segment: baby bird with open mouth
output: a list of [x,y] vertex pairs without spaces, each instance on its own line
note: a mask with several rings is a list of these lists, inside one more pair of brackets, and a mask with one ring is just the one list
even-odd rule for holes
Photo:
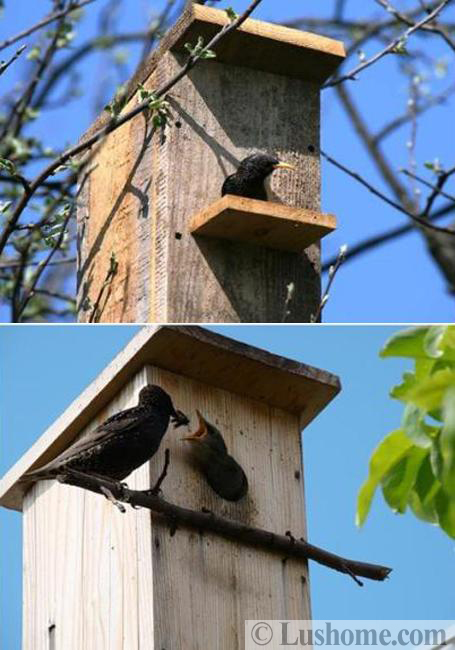
[[248,482],[244,471],[234,458],[230,456],[223,438],[219,430],[202,416],[200,412],[196,410],[199,421],[198,430],[182,439],[191,443],[192,456],[195,463],[206,479],[211,488],[222,498],[231,501],[237,501],[246,495],[248,488]]

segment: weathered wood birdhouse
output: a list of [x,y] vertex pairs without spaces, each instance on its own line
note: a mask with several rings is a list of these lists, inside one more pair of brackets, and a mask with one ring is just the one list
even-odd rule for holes
[[[127,322],[294,322],[309,322],[320,304],[320,239],[335,228],[335,217],[320,212],[320,87],[344,59],[344,49],[340,41],[251,19],[224,37],[214,49],[217,58],[199,61],[166,95],[172,116],[168,126],[155,132],[143,113],[122,125],[92,150],[93,158],[81,177],[81,190],[78,200],[79,259],[78,266],[78,312],[80,321]],[[188,58],[187,44],[195,46],[201,36],[205,44],[230,20],[224,11],[193,4],[165,37],[154,54],[140,67],[129,84],[124,114],[138,103],[138,83],[151,92],[170,82]],[[252,151],[272,154],[295,167],[295,171],[276,171],[272,177],[273,202],[229,196],[220,199],[223,181]],[[105,112],[83,138],[89,137],[109,122],[110,116]],[[290,284],[294,289],[290,300],[286,301]]]
[[337,376],[263,351],[196,327],[165,326],[144,328],[2,479],[0,486],[0,505],[23,511],[24,530],[23,563],[24,581],[23,650],[140,648],[145,650],[213,648],[232,650],[243,648],[244,620],[262,618],[310,619],[310,603],[306,563],[292,558],[283,563],[283,555],[179,524],[176,531],[163,517],[144,508],[134,509],[128,505],[124,514],[101,495],[55,481],[41,481],[31,486],[19,480],[23,474],[51,460],[81,435],[92,430],[109,415],[136,404],[139,390],[147,383],[157,383],[171,395],[175,406],[191,417],[192,431],[198,428],[196,409],[221,432],[229,452],[244,470],[248,483],[248,493],[236,502],[219,497],[192,462],[191,441],[182,440],[187,432],[170,427],[155,457],[127,478],[129,488],[147,489],[154,484],[161,471],[166,448],[170,448],[170,464],[161,489],[165,500],[200,513],[204,509],[232,520],[284,535],[287,529],[305,537],[305,515],[300,430],[313,420],[341,388]]

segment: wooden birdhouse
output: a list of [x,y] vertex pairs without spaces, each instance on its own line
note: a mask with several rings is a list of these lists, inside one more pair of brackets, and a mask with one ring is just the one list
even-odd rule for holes
[[[335,217],[320,212],[320,87],[344,59],[344,47],[336,40],[248,18],[240,28],[227,34],[215,48],[216,58],[200,61],[165,95],[171,116],[167,128],[154,130],[143,113],[119,127],[93,148],[89,166],[81,173],[78,206],[79,259],[78,264],[78,318],[84,322],[283,322],[309,322],[320,304],[320,239],[336,227]],[[195,46],[201,37],[205,45],[230,19],[225,11],[193,4],[164,38],[155,52],[142,64],[129,83],[124,114],[137,105],[139,82],[150,92],[164,86],[181,70],[189,54],[186,45]],[[276,171],[272,177],[273,202],[227,196],[221,199],[222,182],[246,156],[256,151],[273,154],[295,167],[295,171]],[[110,115],[104,112],[83,137],[88,138],[109,123]],[[286,302],[289,286],[293,286],[292,298]]]
[[165,500],[200,513],[203,508],[222,517],[284,535],[287,529],[305,537],[305,512],[300,433],[341,389],[338,378],[322,370],[260,350],[197,327],[166,326],[144,328],[2,479],[0,486],[0,505],[23,511],[23,650],[140,648],[144,650],[214,648],[234,650],[243,647],[244,620],[262,618],[310,619],[310,599],[306,563],[292,558],[284,563],[282,555],[187,526],[172,530],[168,521],[148,510],[128,507],[124,515],[102,495],[54,481],[42,481],[31,485],[18,481],[24,473],[44,464],[113,413],[136,404],[140,388],[150,382],[159,384],[172,396],[175,406],[191,416],[191,427],[197,428],[196,408],[221,431],[229,451],[246,473],[249,487],[246,495],[235,503],[219,497],[191,462],[183,431],[170,427],[155,457],[128,477],[129,488],[149,489],[161,472],[166,448],[170,448],[170,464],[162,489]]

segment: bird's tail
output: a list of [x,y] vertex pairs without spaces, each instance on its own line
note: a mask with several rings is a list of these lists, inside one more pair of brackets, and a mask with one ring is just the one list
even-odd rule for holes
[[33,483],[42,480],[54,479],[56,475],[56,472],[51,470],[44,467],[30,472],[25,473],[19,480],[19,483]]

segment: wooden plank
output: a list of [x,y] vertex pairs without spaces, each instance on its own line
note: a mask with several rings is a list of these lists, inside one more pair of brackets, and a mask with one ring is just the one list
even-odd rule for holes
[[[167,525],[144,509],[134,510],[129,507],[124,515],[101,496],[55,482],[36,483],[25,498],[25,523],[24,554],[26,558],[24,602],[25,650],[49,650],[49,629],[51,624],[56,648],[109,650],[113,648],[165,648],[202,647],[217,647],[223,650],[242,646],[244,618],[309,618],[310,608],[306,566],[296,561],[284,562],[271,553],[196,531],[180,530],[171,536]],[[92,428],[108,415],[135,403],[139,387],[147,382],[158,383],[173,395],[175,403],[194,420],[196,406],[221,430],[230,452],[244,468],[249,480],[249,495],[237,503],[226,502],[217,496],[190,462],[187,442],[182,441],[182,430],[169,429],[157,454],[128,478],[130,487],[141,489],[153,484],[161,471],[165,449],[170,448],[171,463],[162,489],[165,497],[179,504],[196,509],[207,507],[215,513],[280,533],[290,530],[298,536],[306,536],[302,482],[295,477],[296,469],[302,474],[298,415],[163,369],[147,366],[130,381],[108,407],[99,413],[88,426]]]
[[[215,49],[218,61],[228,64],[252,68],[266,72],[270,72],[298,79],[310,80],[322,83],[333,73],[343,60],[345,56],[344,46],[340,41],[276,24],[256,20],[249,18],[239,29],[234,31],[221,41]],[[182,50],[186,42],[195,43],[200,35],[207,44],[223,26],[229,24],[230,20],[225,11],[194,4],[192,10],[192,19],[185,31],[180,35],[175,30],[173,49]]]
[[43,481],[33,486],[26,495],[24,501],[24,526],[23,549],[24,556],[23,633],[23,650],[48,650],[52,647],[64,647],[71,650],[82,647],[80,606],[81,599],[82,567],[83,498],[68,487],[49,481]]
[[[225,649],[243,647],[243,631],[245,618],[305,618],[310,610],[307,582],[302,588],[302,575],[306,581],[307,571],[302,563],[281,561],[275,555],[218,538],[214,535],[180,529],[171,537],[168,527],[152,516],[155,637],[155,648],[206,647]],[[162,488],[165,497],[181,505],[198,509],[205,507],[217,514],[282,533],[290,529],[297,535],[306,535],[301,483],[294,478],[295,469],[301,471],[299,425],[297,416],[244,397],[165,371],[149,367],[148,372],[149,380],[159,383],[174,395],[180,406],[195,418],[195,405],[221,430],[229,450],[246,471],[249,482],[249,492],[246,498],[236,503],[230,503],[219,498],[190,463],[187,445],[178,433],[169,432],[158,454],[151,460],[151,471],[153,478],[160,473],[165,447],[170,448],[170,467]],[[178,616],[169,616],[169,610],[178,611]]]
[[[314,82],[290,79],[281,75],[204,60],[184,78],[168,98],[174,118],[180,127],[167,128],[165,140],[157,133],[144,149],[141,144],[147,136],[144,115],[139,116],[107,138],[99,154],[94,157],[95,168],[90,183],[90,195],[80,209],[82,216],[87,214],[86,203],[90,206],[89,225],[81,235],[88,240],[82,245],[78,282],[78,319],[86,322],[91,310],[83,310],[87,294],[93,304],[105,279],[112,252],[119,261],[118,271],[103,299],[101,322],[282,322],[289,282],[295,283],[294,298],[288,306],[287,322],[309,322],[320,303],[320,251],[317,243],[298,253],[254,247],[242,242],[195,241],[188,233],[188,219],[220,196],[223,181],[252,150],[273,152],[296,166],[295,174],[274,174],[272,189],[281,202],[299,208],[320,211],[319,110],[319,86]],[[180,53],[167,52],[145,86],[148,90],[168,81],[178,72],[185,59]],[[137,196],[150,208],[138,215],[140,202]]]
[[336,396],[340,389],[340,381],[334,374],[279,356],[199,327],[189,326],[171,326],[149,327],[141,329],[134,338],[48,429],[7,473],[0,482],[0,505],[18,510],[22,509],[22,500],[26,484],[18,482],[21,476],[32,469],[49,461],[69,445],[82,430],[109,405],[125,384],[145,365],[154,365],[251,398],[300,415],[302,429]]
[[[152,647],[153,608],[149,606],[152,582],[150,513],[146,510],[134,510],[129,507],[124,515],[101,496],[70,486],[61,485],[54,480],[36,483],[25,496],[24,508],[24,650],[50,650],[49,638],[52,633],[55,647],[70,650]],[[135,405],[138,391],[145,380],[143,371],[134,377],[108,408],[98,414],[87,428],[91,429],[113,412]],[[145,464],[129,477],[129,486],[144,490],[149,484],[149,467]]]
[[[320,303],[319,244],[314,244],[301,253],[260,248],[243,242],[196,238],[188,235],[188,223],[191,217],[219,198],[223,181],[252,150],[275,152],[278,157],[292,163],[297,171],[293,174],[273,174],[272,190],[283,203],[320,212],[319,107],[319,91],[316,84],[250,69],[205,61],[181,81],[168,101],[181,127],[169,129],[165,143],[154,140],[154,183],[160,183],[155,192],[161,201],[155,204],[154,219],[161,227],[162,236],[153,253],[156,266],[163,265],[166,270],[161,279],[156,273],[156,300],[148,321],[184,323],[199,322],[282,322],[288,283],[294,283],[295,290],[287,318],[289,322],[308,322]],[[183,55],[168,53],[160,62],[159,69],[163,81],[169,80],[181,68]]]
[[[142,114],[113,132],[95,152],[88,179],[78,199],[77,218],[81,244],[79,250],[77,276],[79,322],[148,322],[153,292],[150,282],[152,275],[153,257],[150,253],[153,246],[155,221],[151,219],[150,172],[153,164],[152,157],[151,128]],[[104,287],[112,253],[118,264],[117,271],[108,287]],[[124,110],[130,110],[136,103],[136,99],[131,99]],[[94,307],[100,294],[101,298],[94,318]],[[154,83],[152,75],[148,83]]]
[[298,209],[278,203],[254,200],[242,197],[227,195],[218,200],[194,216],[190,221],[189,230],[193,235],[247,242],[260,246],[287,251],[300,252],[326,235],[332,232],[336,227],[336,220],[334,216],[300,208]]
[[[324,36],[249,18],[232,37],[238,38],[239,33],[243,43],[248,38],[248,49],[254,50],[246,56],[245,47],[233,47],[237,44],[232,39],[229,49],[217,49],[217,60],[224,60],[239,66],[249,66],[259,41],[262,52],[265,47],[274,52],[273,56],[256,57],[255,62],[257,69],[270,72],[276,71],[276,62],[271,60],[277,58],[286,68],[280,70],[279,74],[301,78],[318,78],[322,81],[336,70],[346,56],[343,42]],[[156,50],[145,61],[140,64],[127,85],[126,93],[130,99],[137,90],[138,84],[143,83],[149,78],[166,52],[173,49],[182,51],[182,46],[190,40],[196,41],[199,35],[205,35],[206,39],[217,32],[227,21],[226,13],[221,10],[192,3],[183,13],[174,26],[165,34]],[[111,116],[104,110],[85,133],[80,140],[88,137],[108,123]]]
[[[294,178],[275,178],[273,189],[286,204],[319,212],[320,183],[319,144],[319,84],[335,70],[345,55],[342,44],[332,39],[250,19],[219,44],[216,60],[201,61],[167,96],[177,125],[152,137],[142,114],[109,135],[94,156],[90,179],[78,205],[78,229],[81,242],[78,275],[78,319],[87,322],[105,281],[113,252],[118,262],[118,270],[104,294],[100,311],[101,322],[282,322],[289,282],[295,284],[294,298],[287,306],[287,322],[310,322],[320,303],[320,252],[317,244],[291,251],[282,246],[279,251],[238,242],[195,241],[187,233],[188,218],[218,197],[224,177],[252,150],[274,152],[296,163],[298,171]],[[193,3],[163,39],[157,51],[139,68],[131,80],[127,94],[130,100],[126,110],[136,102],[137,83],[143,83],[148,90],[155,90],[181,70],[188,54],[183,45],[201,36],[207,40],[229,21],[226,12]],[[86,133],[85,138],[106,124],[110,116],[105,112]]]

